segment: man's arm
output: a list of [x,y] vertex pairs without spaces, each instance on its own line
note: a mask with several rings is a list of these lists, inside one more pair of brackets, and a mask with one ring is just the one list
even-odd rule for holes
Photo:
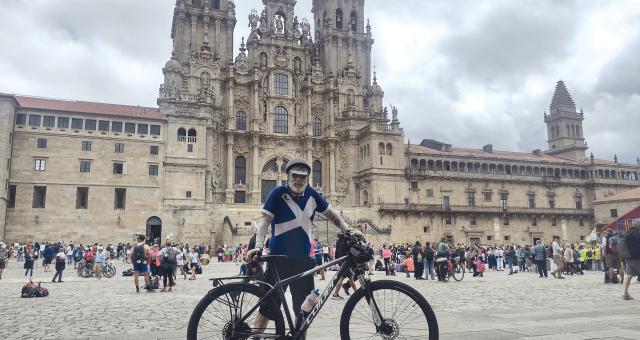
[[322,214],[328,219],[336,226],[340,228],[342,232],[350,231],[351,229],[348,225],[342,218],[339,214],[334,211],[331,207],[328,207]]
[[257,228],[256,235],[255,245],[255,249],[262,249],[264,244],[265,235],[268,228],[271,223],[272,219],[272,216],[263,213],[262,218]]

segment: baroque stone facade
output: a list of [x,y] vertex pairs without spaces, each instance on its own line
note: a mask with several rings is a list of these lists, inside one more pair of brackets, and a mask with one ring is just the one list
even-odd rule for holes
[[[129,241],[136,231],[156,237],[172,236],[180,241],[213,243],[246,241],[252,233],[267,193],[286,179],[281,169],[290,158],[303,157],[313,165],[311,182],[350,222],[365,221],[372,225],[371,239],[401,242],[438,239],[444,235],[460,242],[528,242],[557,235],[571,242],[589,234],[594,223],[592,201],[639,185],[640,166],[586,158],[582,128],[583,112],[578,112],[563,82],[558,82],[546,120],[550,151],[527,153],[493,151],[489,144],[481,150],[462,149],[426,138],[420,145],[406,145],[397,107],[383,107],[384,93],[371,69],[372,28],[364,22],[364,0],[330,0],[313,2],[314,33],[309,22],[294,16],[295,0],[263,0],[264,9],[248,14],[251,32],[234,56],[233,44],[236,15],[233,1],[177,0],[171,31],[174,52],[162,71],[165,79],[159,90],[158,108],[145,108],[8,95],[0,95],[1,134],[0,159],[11,162],[0,170],[0,177],[7,185],[0,198],[0,217],[4,217],[4,240],[32,240]],[[318,219],[315,232],[323,240],[337,231]]]

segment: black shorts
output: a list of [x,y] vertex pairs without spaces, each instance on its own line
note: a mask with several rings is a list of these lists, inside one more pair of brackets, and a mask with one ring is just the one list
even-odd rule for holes
[[[313,268],[314,266],[314,260],[311,258],[290,258],[282,257],[280,258],[273,258],[272,262],[274,263],[277,270],[277,274],[281,281],[285,279]],[[307,276],[291,283],[292,304],[295,315],[299,314],[301,305],[314,288],[314,275]],[[269,266],[265,272],[265,279],[264,281],[272,285],[277,281],[276,272],[272,266]],[[260,308],[260,314],[272,320],[274,319],[273,314],[268,307],[262,305]],[[274,292],[273,296],[279,308],[281,303],[278,293]],[[286,292],[288,286],[283,286],[283,290]]]

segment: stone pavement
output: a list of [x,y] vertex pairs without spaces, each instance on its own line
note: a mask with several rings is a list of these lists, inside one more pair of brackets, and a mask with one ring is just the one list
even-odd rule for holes
[[[508,276],[503,272],[486,272],[484,278],[474,278],[468,275],[460,282],[443,283],[408,279],[401,275],[394,278],[409,284],[424,294],[437,315],[442,339],[640,339],[640,284],[634,282],[629,292],[639,300],[621,301],[622,285],[603,285],[601,273],[591,273],[578,277],[569,276],[566,280],[540,279],[536,274],[524,273]],[[22,264],[11,261],[0,282],[0,339],[119,339],[184,339],[189,316],[199,300],[211,287],[209,277],[234,275],[239,268],[233,264],[213,263],[204,267],[204,274],[195,281],[179,279],[173,293],[146,293],[136,294],[131,277],[118,277],[100,280],[79,278],[73,269],[66,269],[61,284],[49,282],[54,273],[44,273],[41,267],[35,268],[34,281],[41,280],[50,292],[50,297],[33,299],[20,299],[20,291],[24,282]],[[309,331],[308,339],[339,339],[339,319],[344,301],[329,300]],[[386,279],[384,273],[377,272],[372,279]],[[126,268],[124,263],[116,263],[119,273]],[[326,281],[315,280],[317,285],[322,288]]]

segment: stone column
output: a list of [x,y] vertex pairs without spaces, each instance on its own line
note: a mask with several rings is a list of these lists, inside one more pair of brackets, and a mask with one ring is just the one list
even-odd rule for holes
[[332,200],[337,196],[336,189],[336,166],[337,168],[336,159],[336,142],[331,140],[330,145],[330,152],[328,168],[329,170],[329,178],[330,188],[329,195]]
[[226,203],[233,203],[233,196],[234,192],[233,185],[233,177],[234,165],[233,154],[234,136],[230,134],[227,137],[227,156],[226,179],[226,188],[225,192],[226,196]]
[[261,168],[259,158],[259,136],[253,136],[251,148],[252,167],[251,168],[251,185],[250,189],[251,191],[251,195],[250,202],[256,204],[261,203],[261,192],[259,189],[259,183],[261,172]]

